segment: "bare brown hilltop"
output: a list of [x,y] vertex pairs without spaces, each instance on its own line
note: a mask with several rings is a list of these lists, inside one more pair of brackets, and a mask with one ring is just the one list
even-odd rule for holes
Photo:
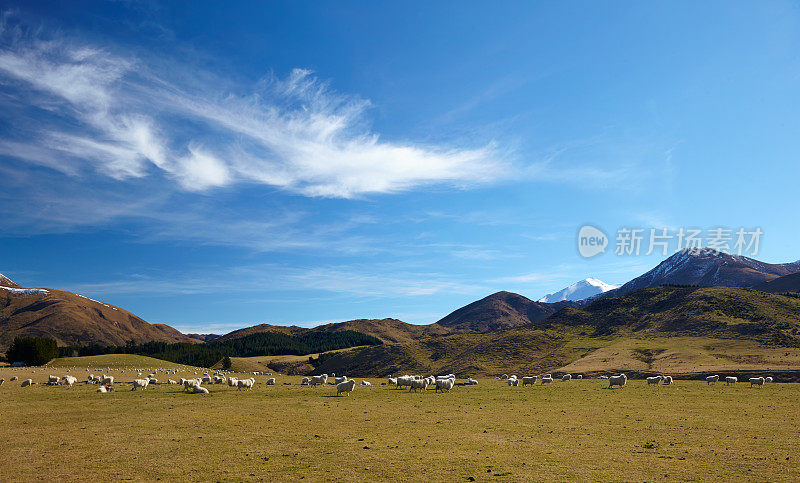
[[33,336],[54,338],[59,345],[124,345],[131,340],[137,343],[152,341],[177,342],[195,342],[197,341],[164,324],[151,324],[123,309],[66,291],[53,289],[23,288],[3,276],[3,283],[0,287],[0,351],[5,351],[17,336]]

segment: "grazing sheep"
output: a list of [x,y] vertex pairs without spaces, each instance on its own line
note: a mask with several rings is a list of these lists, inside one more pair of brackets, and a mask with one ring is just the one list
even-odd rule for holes
[[469,376],[467,383],[467,385],[478,385],[478,381],[473,379],[470,377]]
[[570,374],[566,374],[562,376],[562,381],[565,382],[569,381],[572,379],[572,375]]
[[201,380],[202,383],[211,383],[212,381],[211,377],[207,375],[204,375]]
[[707,376],[706,379],[708,385],[718,382],[720,377],[719,375],[713,375],[711,376]]
[[397,377],[397,380],[396,385],[399,390],[405,386],[411,387],[411,383],[414,379],[412,376],[404,375],[405,376]]
[[355,380],[351,379],[346,381],[341,382],[336,386],[337,390],[337,396],[344,392],[345,394],[349,396],[349,393],[353,391],[355,387]]
[[75,382],[77,382],[77,378],[67,375],[62,378],[62,379],[64,383],[70,387],[72,387]]
[[21,383],[21,387],[26,387],[32,385],[33,383],[32,379],[26,379]]
[[507,379],[509,378],[508,374],[504,374],[500,377],[503,379]]
[[310,378],[306,377],[303,377],[301,381],[301,385],[308,385],[310,382]]
[[247,390],[252,390],[252,388],[255,382],[255,378],[250,378],[248,379],[242,380],[238,380],[237,383],[237,391],[243,388]]
[[654,376],[650,377],[647,377],[646,379],[648,386],[653,385],[657,385],[662,382],[662,376]]
[[196,386],[200,386],[201,384],[201,379],[197,378],[197,379],[184,380],[184,391],[191,391]]
[[192,393],[195,394],[201,393],[202,394],[209,394],[209,392],[207,388],[202,387],[198,385],[196,385],[192,387]]
[[773,378],[770,376],[769,376],[765,378],[765,382],[767,383],[771,383],[773,382]]
[[158,380],[155,378],[152,377],[147,380],[149,380],[149,384],[153,384],[154,385],[158,383]]
[[107,386],[112,385],[114,381],[114,377],[112,376],[106,376],[104,375],[100,383]]
[[609,380],[609,389],[613,389],[613,386],[618,385],[616,386],[624,387],[627,381],[627,377],[624,373],[619,375],[615,376],[610,376],[608,380]]
[[170,379],[168,379],[168,384],[174,385],[178,383],[174,380]]
[[12,376],[10,379],[11,382],[18,380],[18,377],[16,376]]
[[397,378],[389,377],[387,382],[388,382],[389,385],[393,385],[396,386],[397,384]]
[[574,377],[577,379],[582,380],[583,376],[580,374],[579,374]]
[[48,375],[48,383],[56,384],[60,381],[59,380],[58,376],[54,376],[50,375],[49,377]]
[[316,387],[318,385],[322,385],[326,384],[328,378],[328,374],[321,374],[323,375],[312,376],[309,382],[309,383],[312,387]]
[[140,389],[145,390],[149,384],[150,383],[150,379],[135,379],[132,384],[132,390],[136,390],[138,388],[142,388]]
[[522,379],[522,386],[529,385],[534,386],[538,377],[536,376],[523,376]]
[[238,383],[238,379],[234,377],[229,377],[228,380],[228,385],[231,387],[237,387]]
[[100,386],[96,391],[96,392],[101,393],[106,393],[107,391],[105,386]]
[[726,385],[729,385],[734,384],[738,382],[738,378],[733,376],[727,376],[725,379]]
[[2,386],[5,381],[5,379],[4,378],[0,378],[0,386]]
[[518,385],[519,381],[515,378],[508,378],[507,381],[508,386],[513,387],[519,386]]
[[409,392],[413,391],[417,392],[418,389],[422,389],[425,390],[429,384],[429,380],[427,378],[425,379],[415,379],[411,381]]
[[551,375],[549,374],[548,374],[541,377],[541,385],[548,384],[553,382],[553,379]]
[[599,376],[600,379],[604,379],[607,380],[608,378],[608,376],[604,375]]
[[758,386],[762,386],[765,382],[765,378],[763,377],[753,377],[749,379],[751,389],[754,385]]
[[455,378],[445,378],[441,379],[437,379],[435,384],[436,386],[435,392],[439,391],[443,392],[445,391],[449,392],[453,387],[455,382]]
[[663,385],[670,385],[673,383],[673,379],[672,376],[662,376]]
[[267,379],[266,384],[267,385],[275,385],[276,381],[276,380],[274,377],[272,378]]
[[366,386],[371,386],[371,383],[368,381],[362,380],[361,383],[361,385]]
[[336,377],[334,380],[334,384],[338,384],[337,385],[342,382],[346,382],[348,380],[346,376],[342,376],[340,377]]

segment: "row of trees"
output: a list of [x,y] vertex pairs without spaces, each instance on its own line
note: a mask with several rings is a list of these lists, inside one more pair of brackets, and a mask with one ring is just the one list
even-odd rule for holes
[[11,363],[23,362],[27,365],[43,365],[60,355],[56,340],[48,338],[28,337],[16,337],[6,353],[6,359]]
[[229,357],[247,357],[271,355],[304,355],[364,345],[377,345],[383,343],[380,339],[355,331],[343,331],[339,332],[309,332],[296,336],[273,332],[258,333],[231,340],[215,341],[205,344],[154,342],[139,344],[130,342],[124,346],[97,346],[61,347],[60,352],[63,357],[122,353],[144,355],[181,364],[203,367],[210,367],[222,360],[229,362]]

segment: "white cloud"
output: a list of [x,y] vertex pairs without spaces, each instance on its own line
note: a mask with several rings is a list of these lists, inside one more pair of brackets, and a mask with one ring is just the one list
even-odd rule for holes
[[[163,59],[146,60],[62,38],[45,40],[20,28],[10,28],[7,15],[0,30],[0,80],[20,91],[18,109],[27,109],[32,124],[38,124],[43,110],[53,114],[41,125],[25,133],[26,139],[0,139],[0,153],[59,170],[54,160],[59,158],[71,175],[88,167],[117,180],[151,176],[159,170],[176,181],[183,190],[201,191],[241,182],[258,183],[309,196],[347,198],[373,193],[392,193],[438,183],[462,186],[491,181],[506,175],[508,167],[491,144],[475,148],[441,146],[383,140],[365,125],[369,101],[336,93],[307,70],[295,69],[283,80],[271,77],[248,89],[232,86],[230,81]],[[170,64],[169,71],[157,71],[156,65]]]

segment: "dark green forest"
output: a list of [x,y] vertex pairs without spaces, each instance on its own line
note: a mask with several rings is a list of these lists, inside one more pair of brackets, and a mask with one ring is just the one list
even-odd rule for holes
[[134,354],[148,356],[177,363],[201,367],[210,367],[227,357],[246,357],[276,355],[304,355],[364,345],[377,345],[383,343],[380,339],[355,331],[348,330],[337,332],[309,332],[295,336],[273,332],[258,333],[235,339],[223,341],[216,341],[204,344],[155,342],[137,344],[130,342],[124,346],[101,346],[97,345],[59,348],[59,356],[64,357],[109,354]]

